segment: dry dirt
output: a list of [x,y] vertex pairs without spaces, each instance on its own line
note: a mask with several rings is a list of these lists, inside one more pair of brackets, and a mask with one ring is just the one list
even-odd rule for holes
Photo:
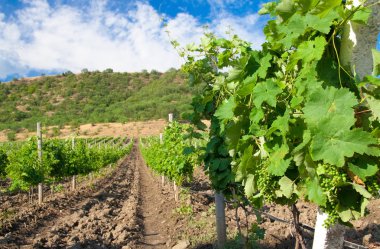
[[[59,129],[59,133],[58,138],[66,138],[74,135],[77,136],[86,138],[87,137],[92,137],[111,136],[115,137],[119,136],[128,137],[135,137],[133,138],[157,135],[162,132],[167,124],[166,120],[160,119],[161,120],[144,121],[140,121],[124,123],[105,123],[89,124],[81,125],[77,128],[68,126],[65,126],[60,129],[56,126],[43,127],[43,131],[47,137],[55,137],[54,129],[55,130]],[[24,129],[16,134],[16,140],[24,140],[27,138],[35,135],[35,133]],[[0,131],[0,142],[4,142],[7,141],[7,130],[3,130],[5,131]]]
[[[187,190],[181,193],[179,202],[174,202],[172,185],[167,182],[162,186],[160,177],[154,175],[145,165],[136,144],[130,154],[117,167],[108,170],[104,176],[91,181],[83,181],[76,192],[58,193],[51,196],[41,206],[28,204],[25,198],[25,194],[6,195],[0,196],[1,227],[0,232],[0,248],[122,248],[126,249],[163,248],[171,248],[181,242],[190,244],[189,248],[205,249],[214,247],[215,241],[215,223],[213,195],[207,177],[201,169],[197,167],[193,181],[185,186]],[[380,248],[380,199],[373,201],[370,205],[370,212],[367,217],[354,223],[354,228],[347,230],[345,239],[357,243],[364,244],[370,248]],[[265,238],[256,242],[258,247],[267,249],[282,248],[294,248],[294,241],[289,224],[281,223],[263,215],[258,227],[266,229]],[[231,204],[227,204],[226,219],[229,237],[229,248],[239,248],[238,241],[234,239],[237,229],[235,211]],[[301,222],[314,227],[316,207],[306,203],[298,203],[298,207],[301,212]],[[284,220],[291,220],[291,214],[287,207],[276,205],[269,205],[261,210]],[[246,221],[245,211],[239,207],[238,214],[242,230],[257,222],[255,215],[250,212]],[[311,246],[311,234],[306,238]]]

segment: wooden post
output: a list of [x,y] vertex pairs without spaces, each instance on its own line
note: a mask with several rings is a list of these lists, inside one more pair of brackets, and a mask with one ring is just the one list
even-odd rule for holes
[[72,185],[71,183],[72,187],[72,191],[74,191],[76,188],[76,175],[73,175],[72,178]]
[[[42,139],[41,124],[39,121],[37,124],[37,147],[38,153],[39,167],[42,167]],[[42,204],[43,200],[43,188],[42,183],[39,183],[38,186],[38,203],[41,204]]]
[[224,195],[220,193],[216,192],[215,193],[215,202],[216,220],[217,238],[218,248],[222,249],[223,248],[225,247],[226,241],[227,240],[226,233],[225,211],[225,204]]

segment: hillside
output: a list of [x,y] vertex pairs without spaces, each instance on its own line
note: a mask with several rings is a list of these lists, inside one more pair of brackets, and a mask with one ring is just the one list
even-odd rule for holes
[[165,118],[169,112],[175,113],[177,117],[190,110],[192,92],[198,89],[189,89],[185,75],[176,70],[170,70],[164,73],[153,71],[149,73],[145,71],[140,73],[116,73],[109,69],[102,72],[90,72],[86,70],[78,75],[67,73],[57,76],[43,76],[33,80],[23,79],[0,84],[0,130],[10,129],[16,131],[24,128],[34,131],[36,122],[40,121],[49,126],[56,125],[62,126],[66,125],[77,126],[81,124],[111,122],[124,122]]

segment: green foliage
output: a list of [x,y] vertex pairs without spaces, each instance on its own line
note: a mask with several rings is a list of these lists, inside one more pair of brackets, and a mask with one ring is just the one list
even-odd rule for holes
[[184,74],[176,70],[171,70],[165,73],[161,73],[154,71],[150,73],[122,73],[114,72],[109,68],[102,72],[94,72],[86,71],[80,74],[65,73],[61,76],[46,76],[30,81],[24,80],[0,84],[0,130],[9,129],[15,130],[19,128],[35,129],[35,124],[38,120],[49,126],[67,124],[77,125],[88,123],[113,122],[120,122],[166,118],[167,112],[172,112],[179,116],[191,110],[190,102],[192,94],[197,92],[197,89],[191,88],[186,85]]
[[166,177],[180,185],[186,179],[191,180],[195,164],[198,157],[191,148],[192,144],[190,139],[185,137],[186,135],[186,131],[189,127],[189,125],[179,123],[175,121],[167,126],[163,134],[163,141],[161,142],[159,138],[153,137],[141,140],[140,147],[142,154],[148,166],[152,168],[157,173]]
[[[34,137],[29,140],[21,144],[19,148],[14,146],[7,148],[8,152],[8,156],[0,148],[0,171],[5,168],[6,176],[11,179],[11,190],[18,189],[26,189],[39,183],[55,180],[74,175],[83,175],[98,170],[107,165],[114,163],[123,156],[131,151],[133,142],[125,146],[119,138],[119,143],[115,146],[101,145],[103,146],[87,146],[85,140],[77,139],[73,149],[71,141],[68,141],[55,139],[43,141],[42,154],[42,158],[41,163],[38,158],[37,151],[37,139]],[[106,142],[112,140],[102,140]]]
[[[266,201],[290,205],[302,198],[319,205],[330,217],[329,224],[339,221],[344,223],[364,215],[365,207],[371,197],[379,189],[378,180],[380,148],[380,122],[379,113],[380,99],[380,79],[370,75],[361,79],[340,64],[338,52],[345,24],[350,20],[365,24],[369,11],[366,7],[347,8],[341,0],[326,1],[282,0],[266,4],[261,12],[277,18],[269,21],[264,29],[267,40],[260,51],[251,50],[250,44],[233,35],[230,39],[218,38],[207,32],[199,46],[189,46],[185,49],[176,48],[188,62],[182,67],[184,71],[190,73],[191,84],[204,86],[203,92],[193,99],[192,122],[200,128],[204,127],[201,119],[210,119],[211,123],[204,159],[206,169],[214,188],[230,196],[232,192],[245,194],[253,205],[260,206]],[[373,76],[379,69],[378,52],[374,52],[375,62]],[[220,73],[228,69],[228,73]]]
[[8,163],[8,157],[5,151],[1,147],[0,149],[0,178],[3,178],[6,174],[5,170],[6,166]]
[[15,141],[16,139],[16,132],[11,130],[12,131],[8,131],[7,133],[7,137],[8,141]]

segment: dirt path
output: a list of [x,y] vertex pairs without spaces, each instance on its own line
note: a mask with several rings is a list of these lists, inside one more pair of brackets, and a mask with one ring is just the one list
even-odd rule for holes
[[139,248],[167,248],[171,243],[171,234],[173,234],[173,216],[172,212],[174,207],[173,200],[168,192],[166,192],[162,189],[157,180],[151,173],[143,162],[140,153],[138,153],[138,160],[140,172],[140,184],[141,206],[140,210],[143,220],[143,239],[138,247]]

